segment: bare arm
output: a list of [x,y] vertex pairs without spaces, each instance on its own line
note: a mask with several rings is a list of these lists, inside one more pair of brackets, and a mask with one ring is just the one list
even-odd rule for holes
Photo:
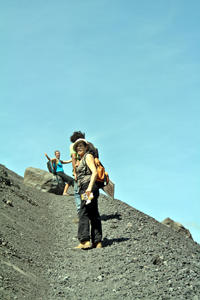
[[56,160],[56,158],[52,158],[52,159],[48,157],[47,153],[45,153],[45,155],[49,161],[52,161],[52,163],[56,163],[57,158]]
[[85,192],[88,197],[89,197],[90,193],[91,193],[92,189],[97,177],[97,172],[96,167],[94,162],[94,158],[91,154],[87,154],[86,157],[86,162],[92,173],[91,177],[87,190]]
[[46,152],[45,154],[46,158],[50,161],[51,160],[48,156]]
[[76,168],[76,164],[77,158],[75,153],[72,153],[71,157],[72,155],[72,164],[74,173],[74,177],[76,181],[77,179]]
[[63,164],[67,164],[72,162],[72,159],[65,161],[61,160],[59,161]]
[[53,159],[49,159],[53,162],[51,163],[56,163],[57,159],[55,158],[51,158]]

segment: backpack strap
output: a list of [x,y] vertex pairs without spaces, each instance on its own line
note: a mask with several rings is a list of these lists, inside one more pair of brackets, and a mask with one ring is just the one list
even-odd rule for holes
[[51,165],[53,166],[53,172],[51,172],[55,174],[57,169],[57,164],[55,163]]
[[86,156],[87,154],[91,154],[89,151],[85,153],[83,157],[82,162],[85,167],[85,174],[86,172],[86,168],[88,167],[89,168],[87,165],[86,160]]

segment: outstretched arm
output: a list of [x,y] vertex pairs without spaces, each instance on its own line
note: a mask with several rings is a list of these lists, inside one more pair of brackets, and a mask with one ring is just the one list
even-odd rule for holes
[[66,161],[60,160],[62,164],[67,164],[72,162],[72,159]]
[[85,192],[88,197],[89,197],[92,190],[92,189],[97,177],[97,172],[96,167],[94,162],[94,158],[91,154],[87,154],[86,157],[86,162],[92,173],[91,177],[87,190]]
[[49,161],[52,161],[52,163],[56,163],[57,158],[56,160],[56,158],[52,158],[52,159],[48,157],[47,153],[45,153],[45,155]]
[[45,154],[46,158],[50,161],[51,160],[48,156],[46,152]]

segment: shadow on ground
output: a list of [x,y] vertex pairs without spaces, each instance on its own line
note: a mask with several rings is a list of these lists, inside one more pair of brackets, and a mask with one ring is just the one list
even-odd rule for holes
[[111,246],[112,244],[117,243],[125,242],[125,241],[129,240],[129,238],[125,238],[121,237],[123,238],[118,238],[110,239],[104,238],[102,244],[103,247]]
[[122,220],[121,215],[117,213],[116,214],[104,215],[106,214],[101,215],[101,220],[104,221],[105,221],[113,219]]

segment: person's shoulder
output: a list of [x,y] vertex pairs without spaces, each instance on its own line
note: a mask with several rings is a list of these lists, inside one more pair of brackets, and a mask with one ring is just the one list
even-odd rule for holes
[[85,156],[86,159],[89,160],[94,160],[94,158],[92,154],[91,153],[87,153]]

